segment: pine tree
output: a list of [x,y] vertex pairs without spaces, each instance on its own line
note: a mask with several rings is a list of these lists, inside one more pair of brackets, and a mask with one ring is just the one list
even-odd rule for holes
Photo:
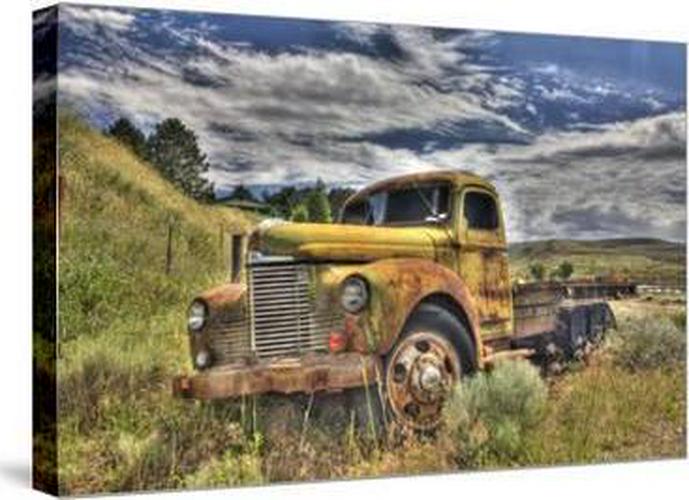
[[137,128],[128,118],[120,117],[107,129],[106,133],[115,138],[120,142],[131,149],[138,157],[145,159],[147,155],[147,151],[146,138],[142,131]]
[[275,193],[269,196],[264,197],[264,199],[271,207],[276,217],[291,218],[293,209],[298,202],[297,197],[297,192],[294,186],[286,186]]
[[323,222],[328,223],[332,222],[332,216],[330,204],[327,194],[325,184],[319,178],[316,185],[307,196],[306,201],[306,206],[309,216],[309,221],[314,222]]
[[196,134],[178,119],[170,117],[157,125],[155,131],[150,137],[148,141],[149,158],[152,164],[170,181],[186,194],[196,199],[211,199],[213,195],[213,187],[203,175],[208,171],[209,167],[206,157],[200,150]]
[[307,207],[303,204],[298,204],[293,208],[290,216],[290,220],[294,222],[305,222],[309,221],[309,213]]

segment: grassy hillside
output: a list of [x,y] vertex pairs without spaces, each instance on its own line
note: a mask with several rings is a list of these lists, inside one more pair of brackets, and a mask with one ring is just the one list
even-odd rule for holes
[[[181,194],[127,149],[68,115],[60,119],[60,167],[62,186],[59,268],[60,357],[58,362],[60,481],[64,492],[142,487],[137,478],[141,467],[153,466],[154,458],[165,446],[178,446],[204,428],[203,415],[196,415],[198,428],[179,430],[194,421],[169,396],[169,377],[189,367],[185,322],[187,305],[195,293],[225,278],[227,257],[224,233],[246,230],[252,222],[244,214],[228,208],[202,205]],[[160,464],[161,470],[149,477],[150,486],[171,485],[156,481],[156,474],[170,474],[169,464]],[[171,226],[171,262],[167,273],[168,236]],[[178,467],[184,467],[184,457],[172,453],[168,458],[178,460]],[[182,433],[177,444],[165,430]],[[181,425],[170,427],[166,419],[179,419]]]
[[528,277],[528,268],[532,263],[540,262],[549,270],[553,269],[566,259],[574,265],[575,273],[574,277],[616,275],[633,278],[657,278],[667,280],[675,280],[685,275],[686,245],[655,239],[630,238],[626,239],[592,240],[551,240],[515,243],[509,246],[509,253],[513,276]]

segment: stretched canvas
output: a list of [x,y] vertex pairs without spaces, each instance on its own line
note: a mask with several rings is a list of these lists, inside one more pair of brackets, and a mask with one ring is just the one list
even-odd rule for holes
[[260,17],[214,13],[61,4],[34,12],[34,176],[34,487],[56,495],[69,495],[273,484],[286,482],[686,457],[686,47],[679,43],[575,37],[415,26]]

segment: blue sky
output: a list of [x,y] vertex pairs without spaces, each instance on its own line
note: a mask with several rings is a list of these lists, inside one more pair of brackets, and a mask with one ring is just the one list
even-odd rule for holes
[[125,114],[146,131],[163,118],[176,115],[195,130],[212,164],[210,178],[223,193],[239,182],[264,185],[313,180],[359,185],[400,173],[438,168],[464,168],[492,178],[504,195],[511,238],[651,236],[685,240],[686,132],[686,50],[683,44],[485,32],[357,23],[340,23],[210,14],[63,5],[60,12],[59,101],[73,108],[100,128]]

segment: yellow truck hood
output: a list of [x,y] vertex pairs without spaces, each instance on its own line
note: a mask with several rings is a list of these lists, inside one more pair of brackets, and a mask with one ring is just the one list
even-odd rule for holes
[[416,257],[438,260],[442,250],[446,251],[452,240],[449,230],[441,227],[411,227],[399,228],[336,224],[294,223],[279,223],[259,226],[253,238],[252,249],[268,255],[288,255],[305,259],[324,260],[366,261],[388,258]]

